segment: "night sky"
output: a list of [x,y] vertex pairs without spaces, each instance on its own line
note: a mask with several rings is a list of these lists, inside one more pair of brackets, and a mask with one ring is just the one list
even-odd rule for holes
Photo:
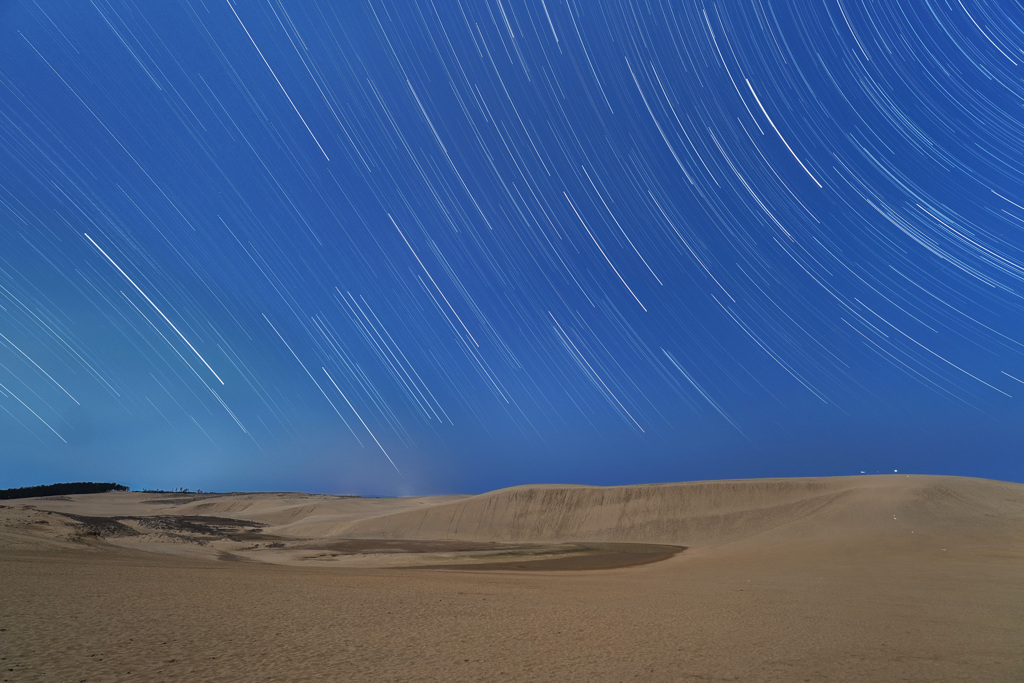
[[145,487],[381,494],[472,492],[534,481],[612,484],[721,478],[919,472],[1024,479],[1024,7],[993,1],[671,2],[667,0],[252,0],[0,0],[0,487],[89,479]]

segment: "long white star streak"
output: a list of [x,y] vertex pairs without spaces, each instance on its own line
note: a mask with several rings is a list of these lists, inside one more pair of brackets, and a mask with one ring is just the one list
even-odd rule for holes
[[400,475],[403,475],[390,456],[370,429],[366,424],[347,397],[334,380],[325,368],[321,367],[322,370],[349,406],[352,411],[363,425],[366,430],[371,436],[389,462]]
[[330,405],[333,410],[360,444],[362,444],[355,432],[327,394],[306,367],[292,348],[265,314],[263,314],[264,319],[288,350]]
[[444,300],[448,307],[459,322],[466,334],[475,346],[479,347],[479,345],[449,301],[428,270],[392,216],[388,213],[388,218],[392,223],[424,272],[430,280],[434,287]]
[[707,393],[667,350],[661,349],[664,354],[669,360],[684,377],[701,395],[732,427],[749,441],[753,442],[736,423]]
[[[361,297],[364,304],[391,343],[386,342],[350,292],[346,292],[347,298],[342,300],[353,314],[353,318],[364,332],[365,338],[377,349],[385,363],[392,369],[394,377],[406,388],[407,392],[427,415],[440,421],[442,416],[451,423],[451,419],[396,342],[367,302]],[[391,347],[393,346],[404,362],[400,362]],[[409,373],[415,376],[415,381]],[[430,395],[430,400],[425,396]],[[373,335],[369,334],[372,329]]]
[[822,185],[804,164],[796,154],[782,135],[775,123],[768,114],[749,81],[749,79],[745,79],[750,91],[761,110],[764,115],[778,135],[780,139],[789,151],[793,157],[817,186],[822,189]]
[[203,363],[220,384],[224,386],[224,382],[205,359],[163,312],[135,282],[131,278],[88,234],[82,233],[93,245],[121,274],[146,300],[189,347],[193,352]]
[[327,161],[331,160],[326,152],[312,131],[285,88],[257,44],[240,17],[235,10],[231,0],[226,0],[229,7],[236,18],[259,55],[284,95],[303,124],[307,131],[318,147]]
[[3,338],[10,346],[16,350],[26,359],[59,388],[73,401],[80,406],[80,402],[72,395],[56,380],[40,366],[20,348],[4,335],[0,332],[0,338]]
[[52,432],[65,443],[67,443],[66,439],[59,433],[44,419],[30,407],[8,388],[4,384],[0,383],[0,388],[19,403],[48,428]]
[[606,211],[630,246],[658,284],[663,286],[664,284],[651,267],[635,245],[632,239],[628,236],[617,218],[605,200],[603,195],[596,185],[585,167],[581,167],[588,181],[604,207]]
[[401,423],[395,412],[391,407],[380,391],[370,380],[360,365],[352,361],[342,347],[342,343],[324,320],[314,317],[312,321],[314,325],[323,336],[333,354],[349,376],[356,381],[394,431],[406,445],[411,445],[411,441],[408,431]]
[[174,352],[196,376],[203,385],[223,408],[243,432],[251,437],[252,436],[236,415],[229,407],[220,396],[192,366],[182,355],[159,329],[127,295],[121,292],[122,295],[126,300],[139,314],[143,319],[147,321],[154,330],[170,347]]
[[627,290],[644,312],[647,312],[647,309],[626,282],[589,228],[570,198],[567,193],[563,191],[563,195],[567,201],[587,233],[606,261]]
[[551,312],[549,310],[548,313],[560,333],[562,338],[571,346],[577,358],[585,365],[589,372],[600,384],[604,391],[619,407],[622,411],[633,423],[642,432],[646,431],[643,428],[629,412],[618,398],[611,390],[590,363],[584,356]]

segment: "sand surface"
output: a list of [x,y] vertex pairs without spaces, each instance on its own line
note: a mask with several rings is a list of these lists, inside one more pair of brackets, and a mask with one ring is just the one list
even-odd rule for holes
[[206,495],[119,493],[0,501],[0,681],[221,680],[270,681],[317,680],[1009,681],[1024,681],[1024,485],[956,477],[890,476],[729,481],[620,487],[524,486],[474,496],[374,499],[283,493]]

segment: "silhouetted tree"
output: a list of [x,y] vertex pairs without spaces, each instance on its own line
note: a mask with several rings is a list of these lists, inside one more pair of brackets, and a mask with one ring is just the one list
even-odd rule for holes
[[74,482],[72,483],[61,483],[0,490],[0,499],[13,499],[45,496],[102,493],[112,491],[128,491],[129,487],[115,483]]

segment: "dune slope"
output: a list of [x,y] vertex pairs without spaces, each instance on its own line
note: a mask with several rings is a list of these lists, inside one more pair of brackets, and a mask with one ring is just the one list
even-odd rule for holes
[[[802,535],[827,534],[883,534],[913,530],[917,533],[939,532],[990,533],[1017,531],[1024,516],[1024,486],[1001,482],[937,476],[867,476],[857,477],[720,481],[612,487],[556,486],[524,486],[506,489],[445,503],[359,519],[332,531],[353,537],[551,542],[577,541],[636,542],[692,545],[713,544],[772,532]],[[307,533],[315,532],[315,521],[302,526]]]

